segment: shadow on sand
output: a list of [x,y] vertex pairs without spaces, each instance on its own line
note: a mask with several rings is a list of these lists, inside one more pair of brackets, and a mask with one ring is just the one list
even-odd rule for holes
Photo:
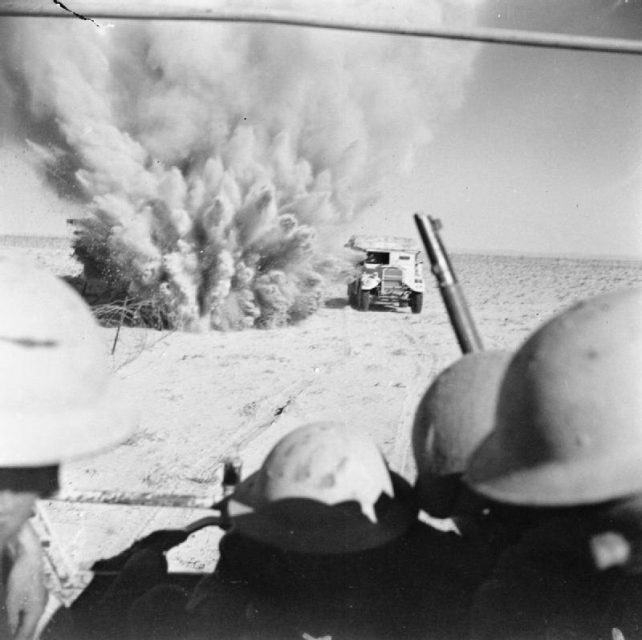
[[[370,307],[367,313],[376,312],[387,312],[402,313],[406,312],[406,309],[398,307],[394,305],[386,305],[373,303]],[[349,306],[347,298],[336,297],[327,299],[324,304],[324,308],[335,309],[343,309]]]
[[342,309],[348,306],[348,302],[347,298],[336,297],[334,298],[330,298],[325,301],[324,306],[331,309]]

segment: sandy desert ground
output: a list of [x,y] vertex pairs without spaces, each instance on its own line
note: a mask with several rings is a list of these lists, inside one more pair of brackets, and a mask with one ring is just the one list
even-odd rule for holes
[[[325,304],[317,314],[296,326],[268,331],[218,332],[195,334],[123,328],[112,356],[115,329],[102,329],[105,348],[115,374],[127,382],[141,411],[137,434],[117,449],[91,459],[68,464],[63,469],[63,491],[117,491],[186,494],[207,498],[217,494],[223,457],[240,455],[245,475],[255,470],[276,440],[299,424],[323,418],[364,426],[380,446],[392,467],[412,480],[414,471],[409,441],[415,406],[435,374],[459,356],[458,348],[431,276],[427,274],[427,292],[422,315],[412,315],[408,309],[380,309],[361,314],[346,305],[344,283],[334,283],[328,288]],[[486,348],[514,349],[542,321],[579,298],[622,287],[642,285],[642,262],[631,261],[455,255],[453,260]],[[58,591],[65,597],[88,576],[84,571],[95,559],[116,553],[144,534],[157,528],[181,526],[204,515],[204,511],[157,507],[132,507],[50,501],[41,506],[59,575]],[[0,252],[25,255],[60,276],[79,271],[64,242],[27,243],[5,238],[0,244]],[[219,531],[211,528],[196,534],[170,554],[171,570],[206,571],[216,562]]]

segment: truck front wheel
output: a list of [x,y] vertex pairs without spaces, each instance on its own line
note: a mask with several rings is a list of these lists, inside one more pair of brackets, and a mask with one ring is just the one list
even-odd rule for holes
[[354,283],[350,283],[347,288],[348,302],[351,307],[354,308],[357,306],[357,300],[355,292],[355,287]]
[[411,293],[410,301],[410,305],[412,313],[417,314],[421,313],[423,304],[423,293],[419,292]]
[[359,294],[359,309],[362,311],[368,311],[370,307],[371,299],[371,295],[369,291],[361,291]]

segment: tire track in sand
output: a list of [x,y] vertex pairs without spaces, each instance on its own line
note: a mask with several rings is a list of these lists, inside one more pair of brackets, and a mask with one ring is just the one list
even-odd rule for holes
[[[392,468],[409,481],[414,482],[416,472],[412,450],[412,431],[416,409],[424,393],[438,369],[438,358],[431,352],[421,345],[421,339],[416,328],[407,315],[395,314],[396,327],[413,351],[413,355],[410,359],[412,363],[411,368],[412,372],[411,381],[407,388],[402,409],[396,424],[395,443],[390,462]],[[423,358],[418,354],[417,349],[422,349]],[[424,363],[427,358],[428,364]]]
[[[256,463],[254,448],[269,449],[267,443],[278,438],[278,423],[280,419],[295,402],[300,402],[307,392],[353,355],[353,345],[350,335],[348,315],[352,310],[347,306],[341,309],[338,334],[340,346],[331,360],[315,368],[314,372],[295,382],[285,386],[275,394],[258,400],[258,410],[252,418],[241,422],[235,431],[234,437],[223,445],[223,452],[218,460],[221,469],[225,458],[236,457]],[[257,457],[262,458],[263,453]]]

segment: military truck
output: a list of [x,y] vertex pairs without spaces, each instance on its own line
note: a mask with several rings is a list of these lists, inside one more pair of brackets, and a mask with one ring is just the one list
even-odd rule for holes
[[421,312],[423,303],[424,283],[422,268],[421,253],[412,239],[388,236],[360,236],[351,236],[345,246],[364,255],[358,262],[354,277],[348,284],[347,294],[350,305],[362,311],[368,311],[372,304],[396,305],[402,307],[408,306],[415,315]]

